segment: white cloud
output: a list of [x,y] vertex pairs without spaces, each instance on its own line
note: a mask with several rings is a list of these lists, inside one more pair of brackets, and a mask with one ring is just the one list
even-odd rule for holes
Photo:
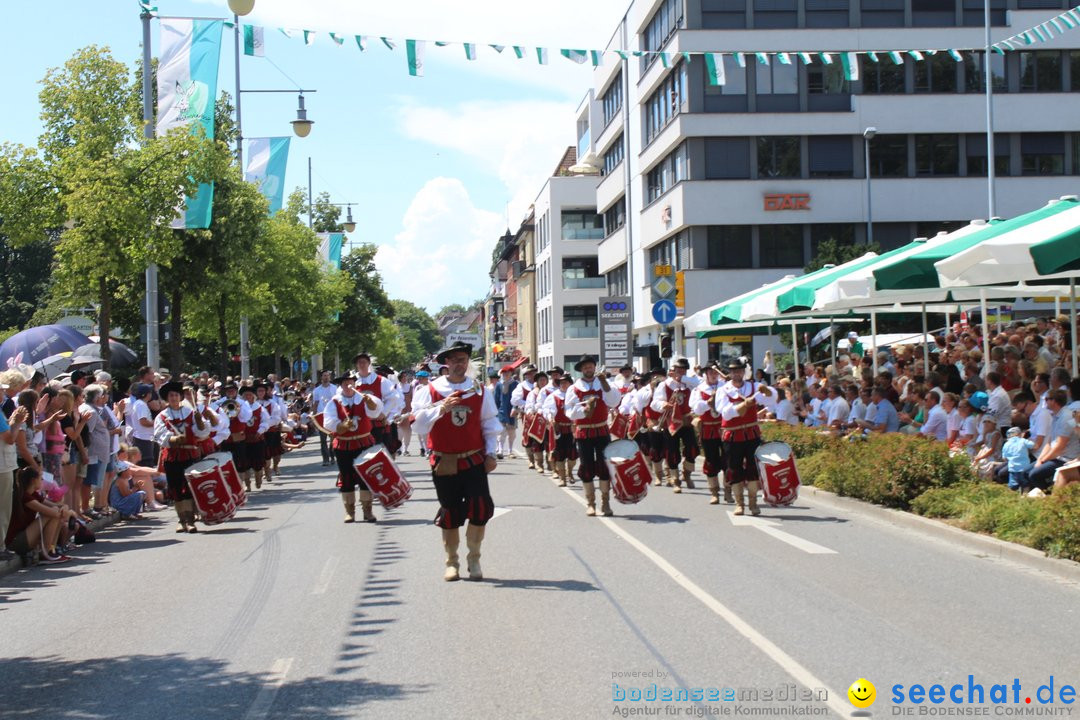
[[509,217],[512,225],[520,220],[558,164],[567,147],[574,144],[574,104],[526,100],[501,102],[484,101],[468,102],[449,107],[421,106],[405,101],[400,110],[400,129],[407,137],[461,153],[481,168],[499,178],[506,188],[505,201],[509,203]]
[[390,297],[407,299],[433,312],[450,303],[466,304],[485,295],[490,281],[487,275],[494,241],[505,230],[502,215],[475,207],[462,181],[455,178],[438,177],[428,181],[416,195],[405,213],[402,231],[397,234],[393,243],[380,246],[376,258],[376,263]]

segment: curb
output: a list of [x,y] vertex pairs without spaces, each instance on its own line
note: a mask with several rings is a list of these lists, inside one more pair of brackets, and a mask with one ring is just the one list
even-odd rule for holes
[[[113,513],[108,516],[91,521],[88,526],[95,534],[119,521],[120,517],[120,513]],[[15,556],[5,562],[0,562],[0,579],[6,576],[25,568],[19,556]],[[37,564],[25,566],[26,568],[33,567]]]
[[928,518],[905,511],[878,506],[861,500],[842,496],[808,485],[802,485],[799,493],[838,509],[860,512],[877,520],[896,527],[914,530],[946,542],[954,548],[958,547],[974,555],[1009,561],[1071,581],[1080,581],[1080,564],[1072,560],[1048,557],[1041,551],[1019,544],[957,528],[937,519]]

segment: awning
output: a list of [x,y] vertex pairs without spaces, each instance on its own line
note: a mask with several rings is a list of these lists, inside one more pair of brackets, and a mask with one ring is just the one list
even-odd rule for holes
[[981,243],[1011,231],[1076,207],[1079,202],[1075,199],[1054,200],[1044,207],[1008,220],[992,220],[986,229],[943,243],[939,243],[920,252],[874,270],[875,286],[878,290],[909,290],[941,287],[935,263],[967,250]]
[[707,313],[709,325],[744,321],[743,308],[744,304],[765,293],[779,293],[799,280],[798,276],[790,275],[779,280],[730,299],[703,312]]
[[766,319],[780,316],[779,298],[783,295],[794,292],[803,287],[811,287],[818,283],[826,283],[830,280],[872,263],[876,260],[878,254],[870,252],[865,254],[858,258],[838,265],[827,265],[817,271],[803,275],[787,286],[777,290],[759,294],[744,303],[742,309],[742,317],[746,320]]
[[522,356],[516,360],[512,363],[508,365],[504,365],[500,371],[501,372],[511,371],[511,372],[515,370],[527,362],[528,362],[528,356]]

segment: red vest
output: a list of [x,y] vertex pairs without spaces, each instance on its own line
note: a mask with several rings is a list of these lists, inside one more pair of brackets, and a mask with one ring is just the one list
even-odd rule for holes
[[[383,399],[381,393],[383,377],[377,374],[373,384],[356,383],[356,391],[359,393],[367,393],[372,395],[381,400]],[[382,420],[371,420],[371,427],[378,428],[385,427],[386,423]]]
[[676,394],[680,396],[677,405],[680,415],[684,416],[690,413],[690,405],[689,401],[690,389],[685,387],[678,389],[673,388],[670,383],[665,382],[667,395],[667,399],[670,401],[675,398]]
[[556,425],[562,426],[562,429],[566,429],[567,426],[571,425],[571,421],[565,413],[565,398],[560,398],[556,396],[554,400],[556,407],[556,413],[554,417],[554,421]]
[[356,427],[346,432],[341,432],[340,424],[334,433],[333,448],[347,451],[359,449],[372,445],[371,434],[372,423],[366,412],[365,402],[355,403],[347,407],[342,405],[336,398],[330,401],[333,405],[332,411],[336,413],[340,422],[353,417],[356,421]]
[[237,434],[246,433],[247,428],[246,424],[239,419],[239,414],[236,416],[229,418],[229,426],[230,434]]
[[261,417],[263,409],[261,406],[257,406],[252,412],[251,418],[244,429],[246,442],[251,443],[257,443],[262,439],[262,435],[257,431],[261,424]]
[[644,413],[645,418],[649,421],[655,421],[659,419],[661,415],[661,413],[652,409],[651,405],[655,392],[655,388],[653,388],[650,393],[649,400],[645,406]]
[[609,434],[608,421],[609,409],[602,397],[603,393],[602,389],[590,390],[582,390],[575,385],[574,389],[580,401],[584,402],[594,395],[597,399],[591,415],[582,420],[574,420],[574,434],[576,439],[585,439]]
[[[719,415],[715,416],[711,411],[707,411],[706,413],[700,416],[701,429],[701,436],[703,440],[708,439],[720,439],[721,435],[722,419]],[[709,393],[702,390],[700,393],[701,398],[712,408],[714,406],[715,392]]]
[[194,414],[189,414],[182,420],[177,420],[169,416],[170,411],[167,409],[162,411],[164,415],[164,422],[172,435],[184,435],[184,440],[182,444],[163,448],[161,452],[161,462],[194,461],[202,457],[202,450],[201,441],[194,435]]
[[[758,428],[757,408],[756,404],[751,404],[742,414],[729,420],[722,420],[722,427],[726,435],[728,431],[738,431],[733,435],[733,439],[740,440],[753,439],[760,436],[760,432]],[[729,399],[736,404],[745,399],[740,392],[735,395],[729,395]],[[744,387],[749,386],[752,397],[757,388],[751,381],[744,381]],[[717,392],[724,392],[723,388]]]
[[[467,453],[484,453],[485,443],[481,418],[483,403],[483,390],[463,399],[459,405],[444,414],[434,423],[428,436],[429,449],[436,453],[462,454]],[[431,402],[435,403],[445,398],[429,383]]]

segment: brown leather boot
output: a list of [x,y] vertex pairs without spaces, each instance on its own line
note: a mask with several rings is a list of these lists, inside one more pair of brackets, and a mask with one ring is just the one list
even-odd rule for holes
[[664,481],[664,468],[662,462],[651,462],[652,471],[655,478],[653,482],[654,486],[662,486]]
[[460,534],[458,528],[442,529],[444,550],[446,555],[444,576],[444,580],[449,581],[455,581],[459,579],[459,565],[458,550],[460,542]]
[[556,461],[556,476],[559,480],[558,485],[560,487],[567,487],[567,477],[569,473],[569,462],[564,460],[562,461]]
[[682,469],[682,479],[687,489],[695,489],[695,486],[692,480],[692,465],[688,461],[684,461]]
[[596,516],[595,499],[595,487],[593,482],[588,481],[583,483],[583,487],[587,505],[586,516]]
[[466,533],[466,541],[468,550],[467,559],[467,566],[470,580],[482,580],[483,576],[480,564],[481,550],[481,545],[485,535],[486,526],[481,526],[470,523],[467,528]]
[[599,485],[601,496],[601,515],[608,517],[613,516],[609,500],[610,498],[610,481],[600,480]]
[[366,523],[375,523],[377,520],[373,513],[372,508],[373,494],[368,490],[359,490],[359,498],[362,510],[362,521]]
[[734,496],[732,490],[732,484],[729,482],[725,473],[723,484],[724,502],[730,504],[734,502]]
[[752,515],[756,516],[760,515],[760,510],[757,503],[757,493],[759,489],[759,481],[751,481],[747,483],[748,497],[748,503],[749,509]]
[[351,523],[355,522],[355,507],[356,495],[355,491],[341,493],[342,500],[345,510],[345,514],[344,523]]
[[744,514],[744,497],[743,493],[744,487],[744,483],[732,483],[731,488],[733,492],[736,505],[733,515],[740,516]]
[[719,503],[719,479],[715,476],[707,476],[707,483],[710,494],[710,499],[709,504],[715,505]]

